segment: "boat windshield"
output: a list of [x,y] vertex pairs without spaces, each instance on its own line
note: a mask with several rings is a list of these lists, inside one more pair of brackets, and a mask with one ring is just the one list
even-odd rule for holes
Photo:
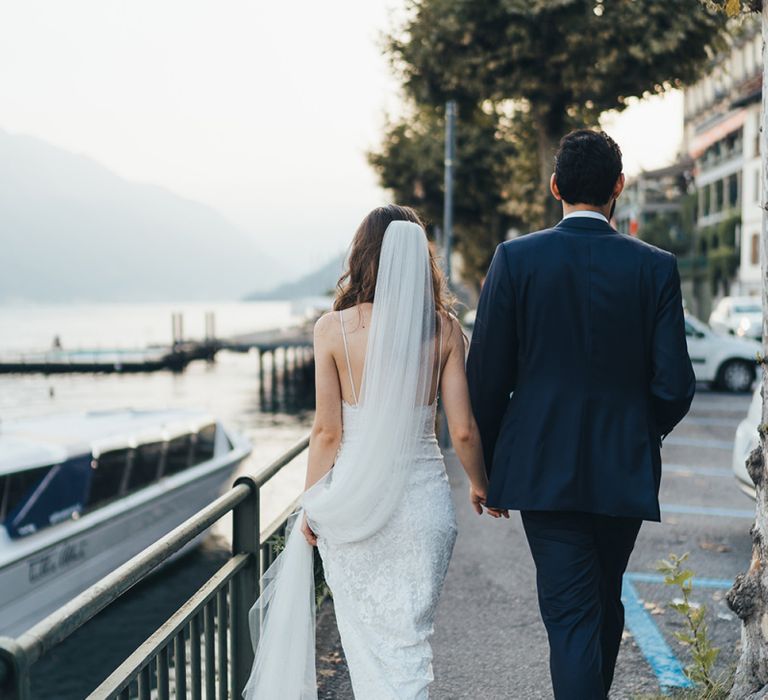
[[99,509],[129,494],[148,487],[167,477],[171,477],[214,458],[218,431],[215,422],[202,427],[196,432],[185,433],[164,441],[155,441],[108,451],[95,456],[88,454],[71,458],[62,463],[18,471],[0,477],[0,521],[12,538],[28,535],[50,525]]

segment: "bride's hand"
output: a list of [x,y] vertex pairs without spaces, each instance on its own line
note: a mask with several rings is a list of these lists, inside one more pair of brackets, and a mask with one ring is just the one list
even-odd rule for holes
[[485,505],[487,496],[487,488],[484,486],[480,486],[470,483],[469,495],[470,501],[476,513],[482,515],[483,511],[483,506]]
[[509,519],[509,513],[507,509],[502,509],[490,508],[486,506],[487,492],[487,486],[477,486],[470,483],[470,500],[474,509],[478,514],[482,515],[484,505],[488,514],[495,518],[503,517]]
[[306,514],[304,514],[302,518],[301,531],[310,546],[316,546],[317,542],[317,536],[309,526],[307,520]]

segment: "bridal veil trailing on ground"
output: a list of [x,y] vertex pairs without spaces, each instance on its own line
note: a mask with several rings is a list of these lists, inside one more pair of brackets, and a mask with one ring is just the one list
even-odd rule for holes
[[[429,403],[435,356],[435,303],[427,238],[421,226],[408,221],[394,221],[387,226],[382,245],[359,403],[359,438],[352,442],[327,475],[302,495],[302,508],[293,524],[306,512],[311,527],[319,537],[335,543],[360,542],[380,530],[389,520],[402,499],[407,477],[408,456],[413,453],[423,426],[423,408]],[[262,594],[248,615],[256,655],[252,672],[243,694],[246,700],[317,700],[315,661],[315,599],[312,550],[297,525],[290,529],[285,548],[262,578]]]

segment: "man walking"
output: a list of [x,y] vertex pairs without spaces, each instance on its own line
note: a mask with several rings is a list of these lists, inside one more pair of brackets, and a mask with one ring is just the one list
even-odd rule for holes
[[540,610],[549,638],[552,682],[556,700],[604,700],[610,690],[624,622],[620,587],[642,520],[660,520],[658,493],[661,475],[660,442],[688,412],[696,386],[686,343],[679,276],[675,256],[614,230],[608,222],[624,185],[620,148],[600,131],[581,130],[565,135],[560,144],[550,185],[552,195],[562,202],[564,217],[556,226],[503,243],[497,248],[481,294],[468,361],[470,390],[490,477],[488,507],[519,510],[536,568]]

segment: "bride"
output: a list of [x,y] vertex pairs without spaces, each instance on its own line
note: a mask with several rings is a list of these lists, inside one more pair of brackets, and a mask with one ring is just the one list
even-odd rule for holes
[[[264,576],[262,595],[248,615],[257,655],[243,696],[248,700],[316,700],[313,547],[317,545],[333,600],[338,628],[357,700],[425,700],[433,677],[430,639],[436,606],[456,536],[456,521],[442,455],[435,436],[435,410],[439,394],[455,450],[470,480],[470,500],[477,513],[483,513],[487,484],[479,435],[470,406],[464,368],[465,340],[457,320],[450,313],[450,301],[419,218],[411,208],[389,205],[368,213],[355,234],[333,311],[322,317],[315,326],[316,413],[310,441],[306,484],[299,525],[291,530],[284,550]],[[495,518],[505,513],[488,509]]]

